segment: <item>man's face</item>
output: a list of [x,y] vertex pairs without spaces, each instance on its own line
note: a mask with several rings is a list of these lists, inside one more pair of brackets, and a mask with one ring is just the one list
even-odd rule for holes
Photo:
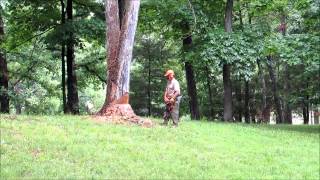
[[167,80],[171,81],[174,77],[174,75],[173,74],[169,74],[166,78],[167,78]]

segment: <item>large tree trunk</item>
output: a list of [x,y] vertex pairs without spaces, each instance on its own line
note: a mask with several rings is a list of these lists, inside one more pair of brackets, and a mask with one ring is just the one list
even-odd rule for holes
[[267,63],[268,68],[271,81],[272,85],[272,89],[274,100],[275,107],[276,109],[277,117],[276,124],[283,123],[282,111],[281,107],[280,100],[278,93],[277,82],[275,73],[274,69],[273,60],[271,56],[268,56],[267,59],[268,62]]
[[117,0],[108,0],[110,1],[106,1],[106,19],[107,23],[106,27],[107,29],[106,33],[107,41],[106,39],[107,49],[107,79],[108,77],[107,84],[107,92],[105,101],[104,105],[102,109],[104,108],[110,103],[117,99],[116,95],[117,87],[117,80],[120,73],[119,68],[118,55],[119,51],[120,31],[120,25],[118,4]]
[[[68,111],[72,113],[73,114],[79,114],[79,102],[77,86],[77,81],[75,64],[74,51],[74,47],[73,30],[72,30],[68,32],[67,51],[67,77],[68,75],[67,82],[67,89],[68,93],[67,100]],[[67,0],[67,9],[66,7],[67,17],[69,23],[72,23],[73,19],[72,0]]]
[[105,6],[106,12],[107,33],[106,40],[108,57],[107,58],[107,72],[108,81],[106,98],[103,106],[97,114],[98,115],[103,115],[109,117],[117,116],[135,123],[140,123],[139,119],[133,111],[129,103],[129,93],[130,71],[130,66],[132,58],[132,53],[136,28],[137,27],[139,7],[140,5],[140,0],[129,1],[115,0],[106,0]]
[[[224,93],[224,111],[223,118],[224,116],[224,121],[231,121],[233,120],[232,103],[232,89],[230,76],[231,66],[230,64],[224,64],[223,67],[223,73]],[[232,31],[232,16],[233,4],[233,0],[227,0],[225,12],[225,31],[229,33],[233,32]]]
[[[9,113],[9,105],[8,86],[8,81],[9,77],[8,74],[7,63],[4,50],[1,47],[0,52],[0,112],[3,113]],[[4,39],[4,23],[2,17],[2,13],[0,15],[0,42],[2,43]],[[0,5],[0,11],[2,12],[2,8]]]
[[[119,99],[123,96],[129,93],[130,69],[135,32],[137,24],[140,2],[139,0],[126,2],[122,1],[112,0],[108,0],[106,3],[107,36],[107,48],[108,53],[107,62],[108,66],[107,68],[108,78],[107,93],[105,102],[103,107],[106,107],[113,102]],[[119,4],[121,4],[120,7],[125,9],[119,9]],[[118,12],[124,12],[124,14],[120,13]],[[120,18],[122,20],[120,23]]]
[[136,29],[138,20],[138,16],[140,3],[140,0],[134,0],[136,1],[132,1],[126,2],[128,3],[124,5],[127,9],[124,10],[125,14],[124,15],[123,20],[121,23],[120,46],[118,59],[119,63],[119,71],[121,72],[120,76],[118,76],[117,82],[118,86],[117,97],[121,97],[128,93],[129,93],[130,75],[130,69],[132,58],[132,54]]
[[[199,108],[198,106],[197,93],[196,82],[194,76],[193,68],[192,64],[185,59],[184,58],[185,64],[185,68],[187,84],[187,88],[189,97],[189,106],[192,120],[193,119],[199,120],[200,118]],[[193,36],[189,35],[187,37],[183,39],[183,51],[187,52],[190,48],[192,44],[192,37]],[[189,32],[190,28],[190,26],[188,22],[184,22],[183,26],[183,31],[188,32]]]
[[[66,115],[67,112],[66,99],[66,91],[65,84],[66,86],[65,80],[66,82],[65,71],[65,46],[64,37],[63,39],[62,37],[61,48],[61,69],[62,73],[61,82],[62,95],[63,99],[63,111]],[[61,25],[64,25],[65,23],[65,5],[63,0],[61,0]],[[65,36],[64,32],[63,34],[63,37]]]

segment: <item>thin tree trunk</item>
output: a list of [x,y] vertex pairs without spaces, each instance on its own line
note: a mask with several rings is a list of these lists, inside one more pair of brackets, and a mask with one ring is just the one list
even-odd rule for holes
[[[65,71],[65,46],[64,37],[63,39],[62,37],[61,50],[61,69],[62,73],[61,82],[62,95],[63,99],[63,111],[66,115],[67,111],[66,94],[66,85],[65,80],[66,82]],[[64,25],[65,23],[65,5],[63,0],[61,0],[61,24]],[[64,32],[63,34],[63,37],[65,36]]]
[[237,113],[236,117],[236,121],[241,122],[242,122],[242,113],[243,115],[242,109],[243,111],[242,105],[243,107],[242,101],[242,97],[241,84],[241,80],[239,79],[237,79],[237,82],[235,86],[235,94],[237,102],[236,105]]
[[318,108],[316,103],[314,110],[314,124],[319,124],[319,117],[320,115],[319,110],[319,106]]
[[208,64],[205,68],[205,71],[207,75],[206,77],[207,81],[208,94],[210,106],[209,109],[210,107],[210,117],[213,118],[214,116],[213,107],[212,92],[210,82],[210,73],[208,69]]
[[249,102],[250,95],[249,88],[249,81],[246,80],[245,83],[245,121],[246,123],[250,123],[250,117]]
[[232,32],[232,18],[233,4],[233,0],[227,0],[225,12],[225,20],[224,22],[225,32]]
[[[68,33],[67,50],[67,77],[68,75],[67,82],[67,88],[68,92],[67,101],[68,110],[73,114],[79,114],[79,102],[77,86],[77,81],[75,63],[74,53],[74,49],[73,30],[72,30]],[[72,0],[67,0],[67,6],[66,10],[67,16],[69,23],[72,23],[73,19]]]
[[[289,98],[291,88],[290,85],[290,80],[289,67],[288,63],[285,62],[284,73],[284,97],[285,97],[283,105],[284,105],[284,123],[292,124],[292,111]],[[283,36],[286,36],[286,15],[283,13],[280,20],[281,21],[280,30]]]
[[223,73],[224,91],[224,121],[232,121],[233,112],[232,109],[232,89],[230,75],[230,71],[231,65],[227,64],[226,64],[224,65],[223,66]]
[[272,90],[274,99],[274,103],[276,108],[277,117],[276,124],[283,123],[282,111],[281,107],[280,100],[278,93],[277,83],[276,76],[274,70],[272,57],[270,56],[268,56],[267,59],[268,60],[267,64],[271,81],[272,85]]
[[259,78],[261,84],[262,90],[262,101],[260,113],[261,113],[260,120],[258,121],[265,122],[269,122],[270,116],[270,108],[268,108],[267,103],[267,89],[263,71],[262,66],[259,59],[257,59],[258,70]]
[[61,56],[61,63],[62,71],[62,75],[61,79],[62,77],[61,85],[62,89],[63,103],[63,110],[65,114],[68,112],[67,102],[66,97],[66,80],[65,73],[66,75],[65,64],[66,64],[65,61],[65,45],[66,44],[62,43]]
[[9,79],[6,58],[4,53],[1,49],[0,54],[0,71],[1,69],[0,76],[0,112],[3,113],[9,113],[9,103],[8,86],[8,81]]
[[304,124],[309,124],[309,96],[306,96],[303,100],[303,114]]
[[196,86],[194,75],[193,68],[190,62],[185,62],[185,69],[186,73],[187,85],[188,94],[190,99],[189,102],[189,106],[191,114],[191,118],[194,119],[198,120],[200,119],[200,115],[198,107],[197,95],[197,91]]
[[150,46],[148,44],[148,86],[147,90],[148,98],[148,116],[151,116],[151,61],[150,48],[149,50]]
[[[231,72],[231,65],[229,64],[224,64],[223,67],[223,73],[224,93],[224,112],[223,117],[224,115],[224,121],[231,121],[233,120],[232,103],[232,89],[230,76]],[[233,0],[227,0],[225,12],[225,31],[229,33],[233,32],[232,31],[232,16],[233,4]]]
[[289,96],[291,91],[290,80],[289,67],[287,63],[285,63],[284,85],[285,99],[284,105],[285,109],[284,114],[284,123],[292,124],[292,110],[290,102],[290,96]]
[[[250,89],[249,92],[249,105],[250,111],[249,109],[250,115],[251,123],[256,123],[256,117],[257,111],[256,106],[252,103],[255,102],[255,88],[252,84],[251,89],[252,87],[252,98],[250,98]],[[251,104],[250,102],[251,100]]]
[[18,115],[22,113],[22,106],[19,101],[18,103],[17,101],[17,105],[16,103],[15,106],[16,114]]
[[308,113],[307,106],[305,105],[303,105],[303,116],[304,124],[308,124],[309,120],[308,117]]
[[[3,113],[9,113],[9,101],[8,88],[9,74],[8,72],[7,63],[4,50],[1,47],[0,52],[0,112]],[[1,43],[3,42],[4,38],[4,23],[2,17],[2,10],[3,12],[1,5],[0,6],[0,12],[1,10],[0,19],[0,39]]]
[[239,13],[239,18],[241,31],[243,31],[243,22],[242,13],[241,6],[240,4]]
[[[193,68],[192,64],[185,59],[184,58],[185,64],[185,68],[187,84],[187,88],[189,97],[189,106],[192,120],[193,119],[199,120],[200,118],[199,108],[198,106],[197,93],[196,82],[194,76]],[[189,35],[183,39],[183,51],[186,52],[189,50],[192,44],[192,37],[193,36]],[[189,32],[188,31],[190,30],[190,26],[188,22],[184,22],[184,26],[183,31]]]

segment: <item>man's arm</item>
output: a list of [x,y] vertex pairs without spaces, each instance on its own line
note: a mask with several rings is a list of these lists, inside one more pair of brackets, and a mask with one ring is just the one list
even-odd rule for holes
[[176,97],[180,95],[180,86],[178,82],[176,81],[175,85],[174,83],[174,88],[175,90],[173,96],[174,99],[176,99]]

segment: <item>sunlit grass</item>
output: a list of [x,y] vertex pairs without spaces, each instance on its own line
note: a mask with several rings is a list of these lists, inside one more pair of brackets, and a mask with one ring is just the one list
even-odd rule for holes
[[319,126],[257,125],[234,124],[184,120],[178,128],[157,126],[153,128],[143,128],[136,126],[130,126],[96,123],[83,116],[16,116],[1,115],[1,174],[0,179],[15,178],[29,178],[33,179],[44,178],[73,178],[148,179],[172,179],[176,178],[189,179],[319,179],[320,166],[319,161]]

